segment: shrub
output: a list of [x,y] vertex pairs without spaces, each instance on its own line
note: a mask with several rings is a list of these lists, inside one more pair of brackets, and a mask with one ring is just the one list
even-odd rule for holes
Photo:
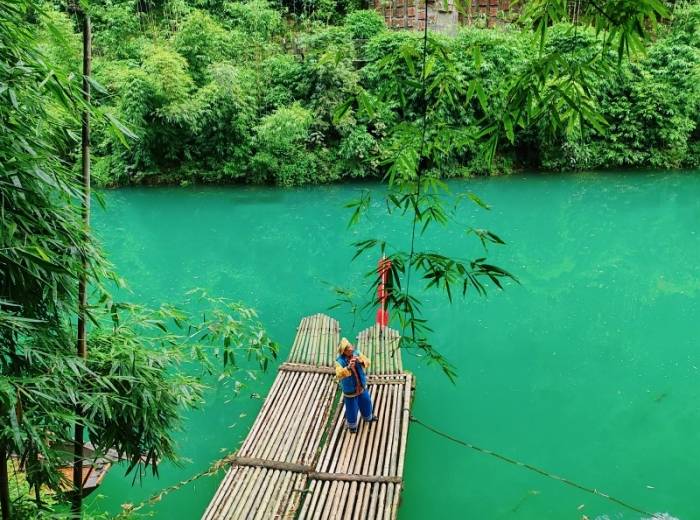
[[252,163],[255,180],[264,180],[287,186],[302,184],[313,180],[316,175],[317,166],[315,156],[307,147],[312,121],[312,112],[302,107],[297,103],[289,107],[280,108],[271,114],[264,117],[255,129],[254,145],[256,150]]
[[358,125],[345,137],[340,142],[337,155],[338,159],[335,163],[338,177],[363,178],[373,176],[377,176],[378,172],[380,148],[376,138],[370,134],[366,127]]
[[283,28],[282,17],[279,11],[272,8],[268,0],[250,0],[243,2],[225,2],[222,17],[230,28],[238,29],[243,31],[251,37],[260,41],[266,41],[276,35],[280,34]]
[[187,59],[191,76],[197,84],[204,84],[208,79],[207,68],[213,63],[221,61],[228,57],[228,48],[229,36],[223,27],[207,13],[199,10],[193,10],[184,20],[173,38],[174,48],[181,55]]
[[294,56],[287,54],[277,54],[269,57],[262,62],[261,69],[262,83],[265,87],[262,92],[263,96],[263,108],[268,112],[283,106],[290,105],[296,100],[304,99],[306,92],[306,85],[303,66]]
[[350,13],[346,16],[344,25],[349,31],[353,38],[357,40],[367,40],[377,35],[385,30],[385,22],[383,16],[373,10],[358,10]]

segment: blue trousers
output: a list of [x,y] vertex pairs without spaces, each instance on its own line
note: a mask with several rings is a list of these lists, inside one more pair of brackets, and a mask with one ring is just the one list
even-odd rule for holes
[[345,411],[346,421],[349,428],[356,428],[358,424],[358,411],[360,411],[363,419],[366,420],[370,420],[373,415],[373,410],[371,397],[368,391],[364,390],[362,393],[354,397],[344,397]]

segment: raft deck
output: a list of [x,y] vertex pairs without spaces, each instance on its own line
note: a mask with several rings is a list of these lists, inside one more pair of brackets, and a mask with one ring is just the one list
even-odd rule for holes
[[203,520],[226,519],[388,519],[396,519],[401,491],[412,393],[412,375],[403,372],[397,331],[376,325],[359,333],[356,346],[372,362],[368,372],[368,386],[379,422],[365,425],[361,420],[357,434],[349,434],[344,423],[344,412],[334,370],[340,328],[337,320],[318,314],[301,320],[288,361],[279,367],[277,376],[258,416],[203,516]]

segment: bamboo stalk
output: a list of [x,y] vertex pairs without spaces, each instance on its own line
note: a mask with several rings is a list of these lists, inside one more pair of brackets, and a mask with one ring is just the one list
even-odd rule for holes
[[253,476],[247,479],[247,484],[243,490],[240,500],[236,502],[235,506],[232,510],[232,518],[241,518],[244,516],[243,512],[250,510],[251,504],[260,489],[260,484],[266,476],[269,470],[266,468],[261,468],[257,467],[253,469]]
[[383,510],[383,504],[385,504],[386,494],[386,490],[387,484],[383,483],[377,484],[380,488],[377,506],[377,518],[381,518],[381,513]]
[[207,508],[203,516],[203,520],[207,520],[214,517],[214,513],[219,510],[219,508],[226,495],[236,470],[236,467],[230,467],[228,470],[214,497]]
[[[83,53],[83,79],[82,83],[84,107],[82,114],[82,134],[81,138],[82,164],[82,215],[83,227],[85,235],[84,240],[89,242],[90,226],[90,207],[91,187],[90,154],[90,112],[89,108],[91,101],[90,82],[92,58],[91,54],[92,50],[91,20],[87,13],[82,12]],[[74,430],[73,477],[73,493],[71,499],[71,512],[79,518],[82,507],[83,489],[83,461],[84,425],[80,419],[84,413],[80,402],[76,406],[76,414],[77,418]],[[83,359],[87,359],[86,314],[89,259],[83,254],[81,261],[81,268],[78,283],[77,342],[77,355]]]
[[293,341],[288,359],[290,360],[294,360],[298,357],[299,341],[303,334],[302,333],[305,324],[306,318],[302,318],[301,322],[297,327],[295,337]]
[[324,518],[322,514],[327,498],[328,494],[331,484],[329,481],[322,481],[324,482],[319,482],[320,486],[318,488],[318,502],[315,506],[315,510],[313,515],[311,518],[314,520],[320,520]]
[[377,501],[379,497],[379,488],[380,484],[372,484],[371,487],[371,493],[368,508],[367,518],[374,518],[376,511],[377,505]]
[[310,439],[314,438],[317,429],[311,426],[326,414],[326,409],[330,407],[332,397],[328,393],[328,381],[329,377],[324,375],[315,375],[314,378],[311,397],[307,403],[300,403],[298,410],[296,419],[297,423],[293,436],[294,441],[288,449],[286,456],[289,460],[298,460],[302,452],[307,445]]
[[349,520],[352,518],[352,514],[354,510],[357,506],[357,494],[358,482],[350,482],[347,492],[347,496],[350,497],[346,506],[345,511],[343,515],[343,520]]
[[397,475],[399,476],[403,476],[404,462],[408,432],[409,420],[410,415],[412,379],[411,374],[406,374],[406,382],[404,388],[404,394],[402,411],[401,440],[400,450],[398,458]]
[[[376,451],[379,428],[373,427],[370,430],[367,441],[367,453],[362,462],[362,465],[356,469],[355,473],[365,475],[369,475],[373,474],[372,467],[376,458],[377,449]],[[371,387],[373,396],[374,414],[384,406],[383,394],[381,388]],[[377,426],[376,423],[372,426]]]
[[261,468],[241,468],[238,479],[235,486],[231,491],[230,496],[226,503],[225,516],[230,518],[238,507],[239,503],[243,500],[251,485],[253,484],[261,470]]
[[[297,517],[297,513],[303,497],[304,503],[307,504],[308,494],[295,491],[303,491],[307,482],[306,477],[302,475],[298,475],[296,479],[292,481],[292,488],[289,494],[289,501],[285,504],[281,504],[278,510],[279,514],[283,514],[283,518],[287,520],[291,520]],[[274,517],[277,518],[278,514]]]
[[288,434],[289,422],[293,419],[294,413],[293,407],[288,405],[288,401],[291,396],[297,395],[300,400],[305,399],[310,387],[309,382],[314,376],[313,374],[302,374],[301,377],[292,375],[291,379],[286,386],[279,406],[271,418],[271,422],[269,427],[263,431],[261,437],[258,441],[258,449],[253,452],[262,458],[271,458],[271,452],[277,448],[277,441]]
[[302,508],[299,514],[299,519],[303,519],[308,517],[309,515],[313,513],[313,509],[318,499],[318,494],[316,493],[316,489],[320,484],[316,481],[310,481],[309,489],[309,493],[303,499],[303,503]]
[[321,440],[324,429],[324,425],[328,422],[333,402],[334,396],[336,391],[334,382],[332,378],[326,378],[324,390],[324,397],[323,402],[319,404],[319,410],[315,412],[313,416],[315,419],[311,429],[311,434],[303,450],[298,454],[294,455],[304,463],[311,465],[317,451],[320,447]]
[[394,410],[394,415],[392,419],[393,435],[393,441],[389,459],[389,470],[391,475],[396,475],[398,471],[397,462],[401,441],[401,422],[403,415],[404,400],[402,395],[401,388],[396,386],[391,386],[392,391],[395,395],[396,403]]
[[381,458],[377,470],[377,474],[382,475],[389,475],[389,460],[388,453],[390,452],[393,440],[391,426],[391,421],[396,404],[394,400],[394,396],[392,391],[393,387],[387,386],[385,388],[387,394],[387,398],[385,408],[385,420],[381,422],[382,430],[382,437],[380,446]]
[[284,385],[287,377],[287,375],[283,373],[277,376],[268,395],[263,404],[262,408],[244,442],[238,452],[246,456],[251,449],[252,440],[254,439],[258,431],[267,420],[275,407],[275,404],[280,392]]
[[339,508],[342,512],[343,505],[342,501],[345,495],[344,491],[345,483],[338,481],[332,481],[331,487],[331,491],[327,500],[324,510],[323,518],[338,518],[339,514]]
[[285,471],[280,474],[280,477],[277,486],[270,486],[274,489],[264,508],[259,510],[256,520],[261,520],[273,517],[273,516],[279,508],[280,502],[284,501],[287,494],[289,484],[293,479],[296,474],[293,472]]
[[321,471],[328,471],[330,466],[332,456],[335,450],[335,448],[340,439],[344,421],[344,405],[340,403],[337,408],[333,430],[322,452],[317,469]]
[[296,435],[299,425],[297,419],[297,415],[300,407],[308,405],[313,399],[315,387],[314,382],[318,374],[303,374],[294,376],[295,381],[294,386],[289,389],[279,412],[266,440],[265,450],[262,456],[266,458],[285,460],[287,452],[293,443],[297,441]]
[[252,520],[260,520],[269,503],[271,496],[275,490],[281,474],[280,470],[273,470],[268,473],[268,477],[261,481],[260,492],[257,498],[248,510],[247,519]]
[[308,355],[309,343],[312,336],[315,325],[315,320],[313,316],[308,317],[307,327],[303,338],[301,343],[300,350],[300,354],[296,362],[308,364]]
[[367,518],[366,511],[366,505],[368,496],[367,493],[367,489],[372,485],[362,482],[358,483],[358,484],[358,489],[356,497],[356,502],[352,517],[351,516],[352,520],[363,520]]

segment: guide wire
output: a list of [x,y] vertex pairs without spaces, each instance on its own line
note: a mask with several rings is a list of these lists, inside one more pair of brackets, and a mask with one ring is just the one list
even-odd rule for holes
[[406,300],[408,304],[411,279],[412,263],[415,253],[416,231],[417,223],[419,218],[421,187],[421,172],[423,164],[423,154],[426,144],[427,122],[428,103],[427,94],[427,79],[426,70],[428,38],[428,3],[426,0],[424,8],[423,47],[422,51],[421,88],[422,117],[421,138],[416,171],[416,194],[414,212],[411,229],[411,247],[407,264],[406,283]]
[[566,478],[551,473],[535,466],[517,460],[497,452],[480,447],[452,436],[437,429],[429,425],[412,415],[410,415],[410,421],[420,425],[437,435],[462,446],[511,464],[528,470],[588,493],[605,499],[632,511],[639,513],[653,519],[662,520],[665,518],[657,513],[652,513],[601,491],[595,488],[591,488]]

